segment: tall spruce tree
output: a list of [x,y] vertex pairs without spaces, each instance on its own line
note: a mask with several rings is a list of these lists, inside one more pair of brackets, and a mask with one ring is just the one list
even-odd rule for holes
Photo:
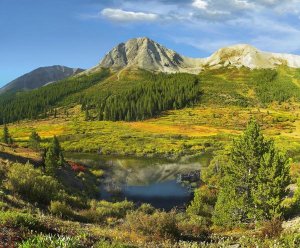
[[213,219],[214,224],[219,226],[230,227],[242,224],[253,223],[260,220],[268,220],[274,218],[279,218],[283,213],[281,206],[283,199],[288,194],[287,187],[290,183],[289,166],[289,162],[286,157],[277,151],[272,140],[266,140],[262,134],[259,126],[255,120],[251,120],[248,125],[243,135],[238,139],[234,141],[231,151],[229,163],[225,170],[225,174],[222,180],[221,187],[215,208]]

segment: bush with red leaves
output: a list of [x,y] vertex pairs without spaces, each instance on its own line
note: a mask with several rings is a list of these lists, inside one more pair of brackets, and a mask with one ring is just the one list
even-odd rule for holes
[[75,172],[79,173],[80,172],[85,172],[87,170],[85,166],[84,168],[84,166],[74,162],[70,161],[68,162],[71,167],[71,169]]

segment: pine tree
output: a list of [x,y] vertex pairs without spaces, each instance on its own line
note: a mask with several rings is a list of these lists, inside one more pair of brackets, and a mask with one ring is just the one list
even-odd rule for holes
[[59,158],[61,151],[62,151],[61,148],[60,144],[56,136],[54,136],[50,147],[51,147],[53,154],[57,157],[55,158]]
[[9,131],[7,125],[4,125],[3,130],[2,142],[6,144],[9,144],[10,142],[10,138]]
[[40,149],[40,146],[41,138],[37,132],[33,131],[30,136],[29,139],[28,145],[33,149],[37,149],[36,150]]
[[46,153],[45,162],[45,169],[46,173],[52,176],[55,176],[56,170],[58,166],[57,161],[55,154],[54,154],[52,149],[48,149]]
[[242,136],[234,142],[231,150],[230,161],[228,165],[225,169],[225,175],[222,180],[220,192],[217,201],[213,218],[213,222],[217,225],[230,227],[236,225],[255,222],[259,220],[267,220],[280,217],[283,213],[281,206],[280,208],[281,203],[288,192],[286,189],[290,182],[288,159],[275,149],[273,141],[266,140],[262,134],[259,125],[252,119],[248,125],[246,130]]

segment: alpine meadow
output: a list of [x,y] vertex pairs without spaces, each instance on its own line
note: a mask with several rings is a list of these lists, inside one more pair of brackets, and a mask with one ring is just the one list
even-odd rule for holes
[[[6,26],[0,28],[3,33],[3,56],[10,68],[0,62],[4,73],[0,80],[11,81],[1,85],[0,92],[0,247],[41,248],[55,247],[72,248],[90,247],[99,248],[166,248],[269,247],[300,248],[300,46],[292,42],[299,34],[299,1],[234,1],[198,0],[176,1],[151,0],[142,4],[138,0],[114,1],[90,1],[74,0],[71,6],[67,1],[25,1],[21,3],[4,0],[0,7],[11,13],[19,13],[15,23],[7,14],[0,18]],[[53,61],[74,66],[45,66]],[[100,62],[92,67],[93,61],[100,59],[99,50],[104,54]],[[26,10],[29,15],[25,18],[20,9]],[[8,34],[8,30],[16,30],[16,34]],[[275,44],[281,53],[274,53]],[[166,47],[178,48],[180,53]]]

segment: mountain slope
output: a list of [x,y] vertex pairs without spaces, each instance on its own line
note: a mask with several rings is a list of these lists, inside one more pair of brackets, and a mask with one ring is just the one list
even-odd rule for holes
[[208,58],[191,58],[183,56],[172,50],[168,49],[152,40],[148,38],[136,38],[120,44],[107,53],[98,66],[97,65],[94,69],[99,67],[110,68],[117,70],[125,68],[138,68],[150,71],[155,71],[171,73],[180,72],[185,72],[197,74],[205,69],[218,69],[224,67],[235,67],[239,68],[244,66],[251,69],[274,68],[278,66],[283,65],[294,68],[300,68],[300,56],[288,54],[270,53],[261,51],[249,45],[241,44],[223,48],[217,51]]
[[85,70],[76,68],[71,68],[63,66],[55,65],[56,66],[41,67],[30,72],[14,80],[6,85],[0,89],[0,94],[8,91],[12,91],[14,92],[19,91],[23,91],[35,89],[43,86],[49,83],[57,81],[74,75]]

